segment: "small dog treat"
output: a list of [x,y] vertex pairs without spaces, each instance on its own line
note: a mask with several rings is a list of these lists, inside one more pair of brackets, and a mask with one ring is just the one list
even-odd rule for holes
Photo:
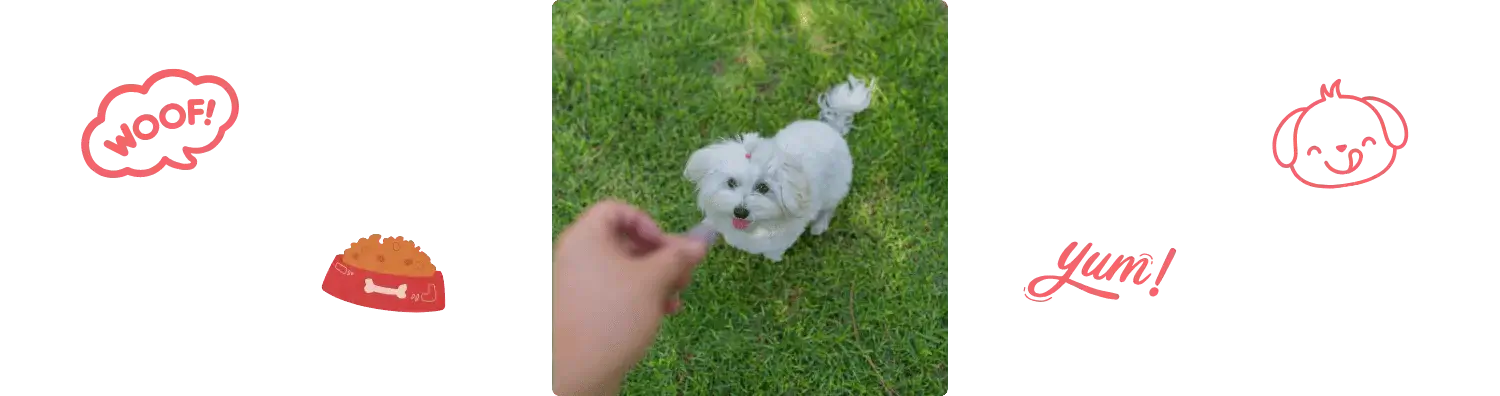
[[712,245],[718,240],[718,234],[711,225],[704,223],[700,223],[687,233],[688,237],[699,240],[708,245]]

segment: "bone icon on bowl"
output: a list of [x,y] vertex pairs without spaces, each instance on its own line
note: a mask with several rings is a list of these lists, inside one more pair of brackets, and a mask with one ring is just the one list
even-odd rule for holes
[[407,284],[402,284],[395,288],[382,287],[375,284],[372,278],[366,278],[364,290],[365,293],[376,293],[394,296],[399,299],[406,299]]

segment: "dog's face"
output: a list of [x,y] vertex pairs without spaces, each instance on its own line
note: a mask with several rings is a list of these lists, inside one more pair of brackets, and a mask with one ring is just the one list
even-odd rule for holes
[[1393,165],[1397,150],[1404,146],[1407,134],[1404,118],[1390,103],[1375,97],[1357,97],[1340,94],[1337,81],[1332,87],[1323,87],[1323,98],[1309,106],[1294,111],[1285,118],[1273,139],[1275,154],[1279,164],[1292,170],[1294,176],[1307,185],[1323,188],[1336,188],[1360,184],[1380,176]]
[[689,160],[683,175],[697,185],[697,205],[710,223],[719,226],[727,225],[739,230],[747,232],[756,227],[776,226],[805,208],[806,184],[794,164],[788,164],[774,144],[751,133],[743,135],[738,139],[716,143],[695,151]]

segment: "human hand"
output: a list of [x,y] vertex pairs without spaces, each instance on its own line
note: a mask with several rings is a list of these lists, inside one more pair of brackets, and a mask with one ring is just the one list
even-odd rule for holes
[[663,317],[682,308],[678,294],[690,282],[692,270],[705,256],[710,240],[665,234],[646,213],[618,201],[603,201],[592,206],[558,236],[554,247],[553,284],[553,390],[561,396],[616,394],[627,372],[642,358],[654,339]]

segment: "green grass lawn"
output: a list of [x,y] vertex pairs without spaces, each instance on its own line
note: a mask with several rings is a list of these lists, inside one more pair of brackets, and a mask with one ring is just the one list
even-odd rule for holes
[[853,187],[824,236],[804,235],[779,264],[719,244],[695,274],[695,283],[683,294],[686,310],[666,322],[654,347],[626,381],[625,395],[819,395],[864,394],[939,395],[947,392],[947,10],[937,0],[789,1],[634,1],[562,0],[553,5],[553,236],[587,206],[600,198],[618,197],[649,211],[670,231],[683,231],[702,219],[694,204],[694,186],[681,176],[690,153],[708,143],[749,130],[772,134],[792,120],[817,118],[816,96],[850,74],[878,78],[871,107],[858,115],[848,139],[855,162]]

